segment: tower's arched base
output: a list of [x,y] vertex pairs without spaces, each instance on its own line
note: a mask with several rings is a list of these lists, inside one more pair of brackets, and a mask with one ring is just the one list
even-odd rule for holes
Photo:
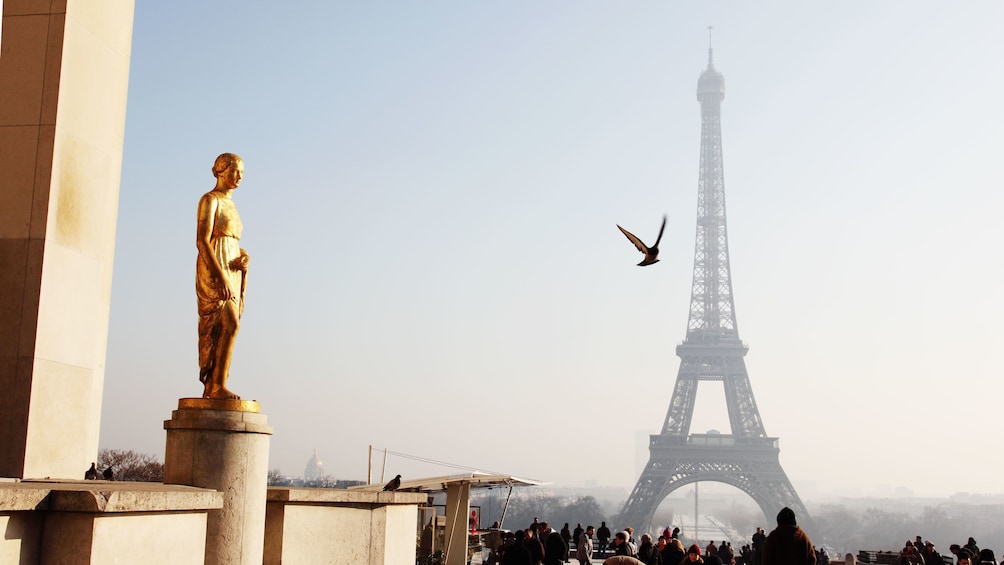
[[652,518],[658,506],[670,493],[687,484],[706,481],[729,484],[748,494],[758,505],[768,519],[773,518],[785,505],[793,510],[801,524],[809,523],[808,513],[779,463],[779,451],[776,438],[736,438],[732,435],[708,435],[674,436],[652,435],[650,443],[650,459],[618,518],[617,527],[631,526],[642,532],[650,531]]

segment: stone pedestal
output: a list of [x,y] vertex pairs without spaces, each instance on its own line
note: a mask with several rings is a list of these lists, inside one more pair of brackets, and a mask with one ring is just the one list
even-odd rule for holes
[[266,523],[266,545],[264,565],[295,564],[299,565],[350,564],[413,565],[416,559],[415,533],[419,507],[427,502],[428,494],[407,492],[367,492],[355,490],[272,487],[268,489]]
[[269,443],[272,431],[257,402],[234,400],[179,399],[179,408],[164,425],[167,432],[164,484],[176,484],[215,489],[223,493],[223,509],[210,511],[208,515],[205,564],[261,564],[263,559]]

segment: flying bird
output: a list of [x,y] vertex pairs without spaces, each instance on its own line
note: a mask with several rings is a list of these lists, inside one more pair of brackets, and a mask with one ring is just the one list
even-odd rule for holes
[[96,468],[96,463],[92,462],[91,466],[85,473],[84,480],[96,480],[98,475]]
[[102,473],[104,480],[110,481],[114,480],[114,475],[113,470],[111,466],[108,466]]
[[400,487],[401,483],[401,476],[402,475],[398,474],[384,486],[383,491],[396,491]]
[[634,244],[637,249],[645,255],[644,259],[637,266],[645,266],[650,265],[659,261],[658,257],[659,251],[658,246],[662,236],[666,223],[667,217],[664,215],[657,239],[651,247],[646,246],[639,238],[619,225],[617,225],[618,229]]

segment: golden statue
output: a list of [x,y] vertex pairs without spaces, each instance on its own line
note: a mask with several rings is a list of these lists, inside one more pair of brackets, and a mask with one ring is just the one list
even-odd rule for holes
[[239,247],[242,225],[232,194],[241,182],[244,172],[243,160],[232,152],[217,156],[212,170],[216,180],[215,188],[201,197],[198,205],[197,236],[196,294],[198,299],[200,380],[204,385],[203,398],[220,399],[237,399],[240,397],[226,388],[234,345],[243,311],[249,258],[245,250]]

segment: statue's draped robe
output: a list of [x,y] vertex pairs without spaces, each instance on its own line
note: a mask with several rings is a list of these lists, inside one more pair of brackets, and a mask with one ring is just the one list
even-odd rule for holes
[[[225,304],[219,284],[205,257],[200,252],[196,268],[196,288],[199,318],[199,351],[200,379],[204,384],[213,367],[214,360],[218,357],[212,354],[219,345],[222,311]],[[216,200],[216,209],[210,243],[211,249],[223,270],[236,303],[238,313],[242,312],[241,296],[242,280],[244,273],[236,264],[241,255],[239,244],[242,229],[242,225],[236,205],[231,198],[222,197],[213,192],[207,194]]]

